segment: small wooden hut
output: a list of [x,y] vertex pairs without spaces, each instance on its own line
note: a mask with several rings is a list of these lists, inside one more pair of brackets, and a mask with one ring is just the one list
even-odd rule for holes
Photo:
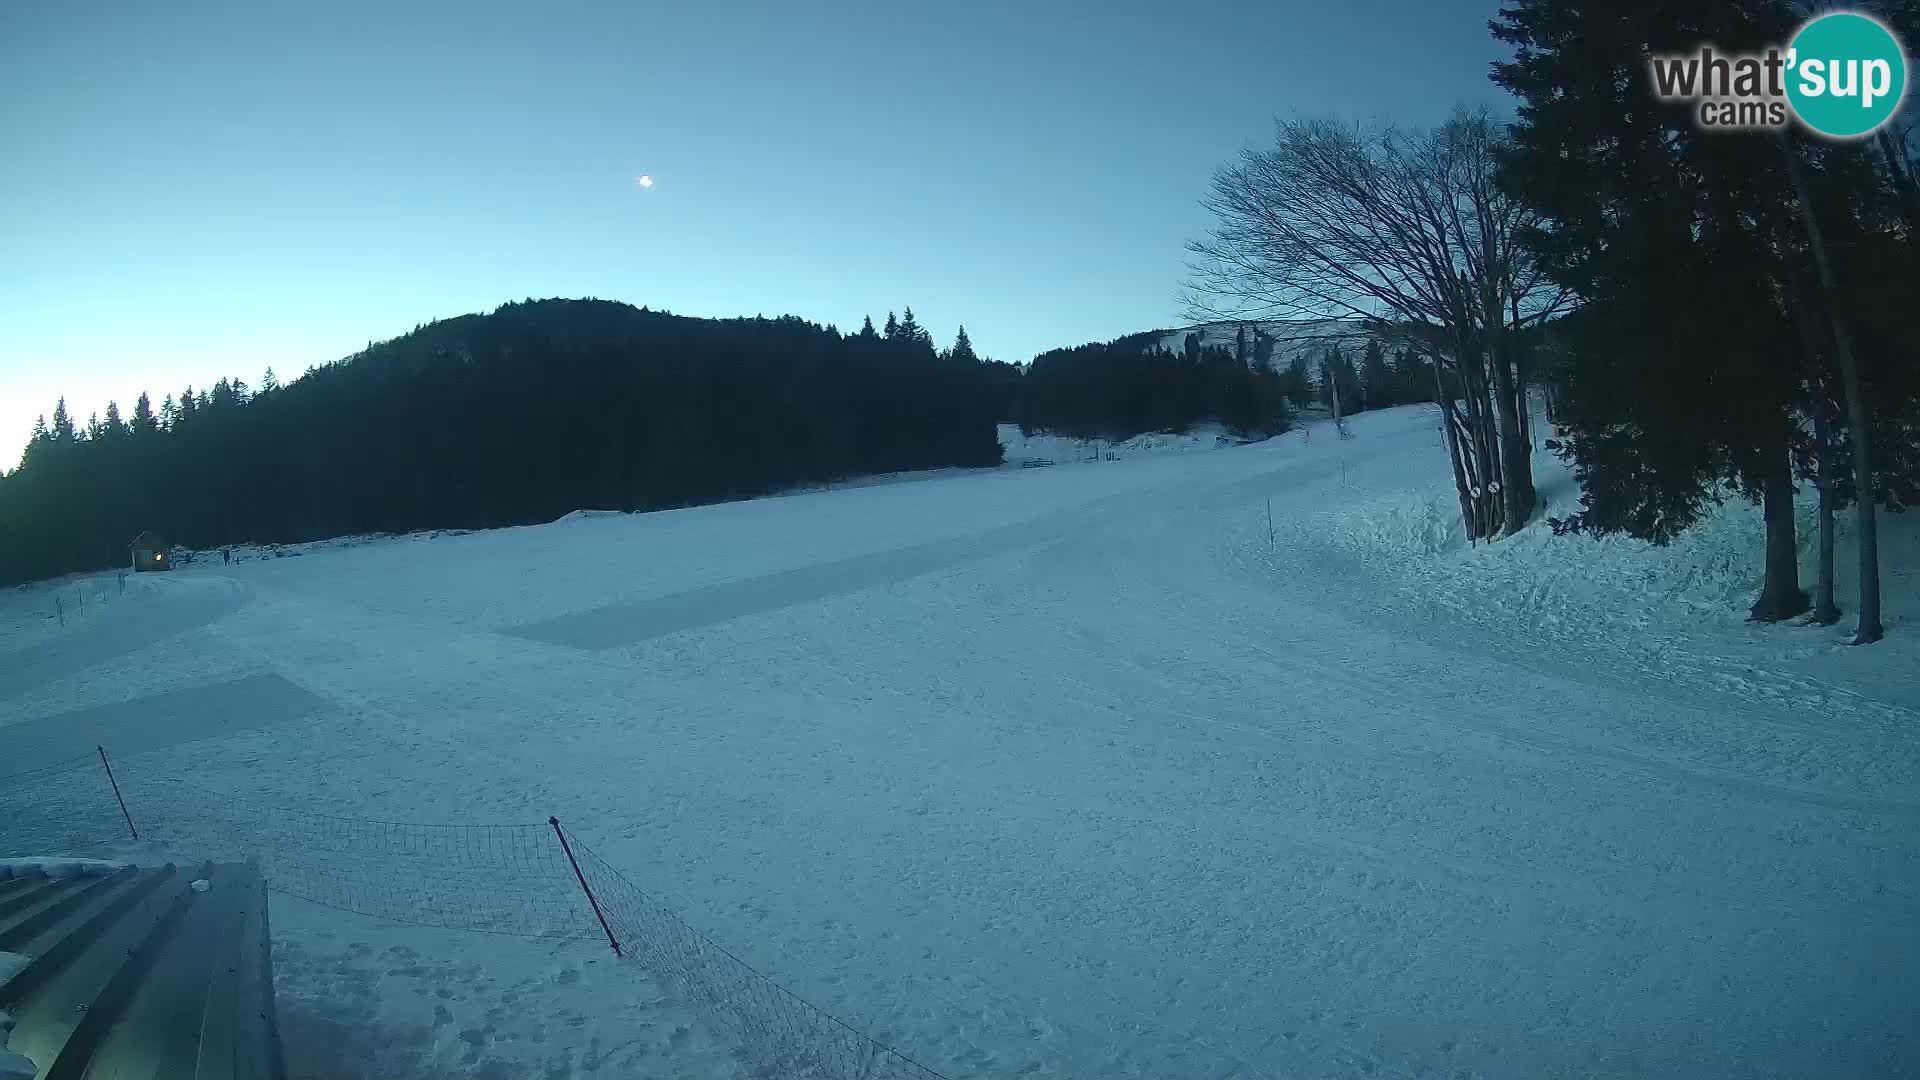
[[171,570],[173,562],[170,543],[154,531],[144,531],[129,544],[131,567],[135,572]]

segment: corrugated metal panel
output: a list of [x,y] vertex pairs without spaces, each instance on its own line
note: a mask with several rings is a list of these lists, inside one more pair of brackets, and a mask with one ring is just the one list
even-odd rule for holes
[[40,1080],[279,1080],[284,1074],[272,997],[266,891],[257,867],[237,863],[179,868],[131,868],[90,876],[28,873],[0,881],[0,951],[24,954],[31,960],[0,988],[0,1007],[16,1023],[5,1048],[35,1062]]

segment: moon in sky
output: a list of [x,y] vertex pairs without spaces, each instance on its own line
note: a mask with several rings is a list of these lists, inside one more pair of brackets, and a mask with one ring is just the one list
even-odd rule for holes
[[651,175],[643,175],[637,178],[636,182],[637,186],[643,189],[649,189],[654,186],[654,181]]

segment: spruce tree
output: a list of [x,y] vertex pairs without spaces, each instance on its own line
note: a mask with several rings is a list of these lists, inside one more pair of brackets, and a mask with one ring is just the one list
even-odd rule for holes
[[1274,339],[1262,329],[1256,328],[1253,345],[1251,366],[1258,371],[1269,374],[1276,374],[1271,367],[1275,344]]
[[1322,402],[1330,409],[1334,407],[1336,392],[1341,413],[1346,416],[1362,410],[1363,404],[1358,375],[1351,362],[1336,344],[1330,347],[1322,361],[1320,372]]
[[1306,354],[1297,349],[1288,364],[1287,377],[1288,391],[1292,404],[1297,408],[1304,408],[1313,402],[1313,393]]
[[62,446],[72,444],[78,440],[74,424],[68,412],[64,396],[57,401],[53,414],[50,436],[53,442]]
[[917,323],[912,307],[907,306],[898,326],[898,333],[900,338],[910,344],[924,346],[930,351],[932,347],[931,335]]
[[1752,617],[1773,622],[1805,611],[1808,601],[1798,584],[1790,454],[1799,434],[1793,416],[1801,382],[1791,317],[1781,302],[1784,242],[1794,223],[1780,151],[1772,138],[1698,131],[1688,108],[1655,101],[1646,72],[1647,54],[1686,53],[1708,40],[1731,56],[1790,38],[1796,21],[1788,5],[1770,0],[1707,0],[1678,6],[1662,0],[1616,0],[1601,18],[1582,0],[1510,0],[1493,26],[1495,36],[1516,48],[1513,61],[1496,65],[1494,80],[1522,99],[1512,147],[1502,163],[1502,184],[1542,214],[1546,225],[1531,241],[1545,272],[1579,298],[1583,309],[1567,320],[1562,403],[1556,404],[1556,422],[1571,430],[1563,448],[1583,486],[1582,510],[1554,527],[1629,534],[1663,543],[1695,522],[1725,484],[1763,504],[1766,573]]
[[959,329],[949,357],[953,362],[963,364],[975,364],[979,362],[963,324]]
[[1378,339],[1369,339],[1359,373],[1359,378],[1364,406],[1368,409],[1386,408],[1394,404],[1392,378],[1386,363],[1384,351]]
[[22,460],[23,466],[38,456],[43,456],[46,449],[52,441],[45,414],[41,414],[36,417]]
[[1392,361],[1392,385],[1395,404],[1406,404],[1435,401],[1435,387],[1433,373],[1428,362],[1409,349],[1404,347],[1395,351]]

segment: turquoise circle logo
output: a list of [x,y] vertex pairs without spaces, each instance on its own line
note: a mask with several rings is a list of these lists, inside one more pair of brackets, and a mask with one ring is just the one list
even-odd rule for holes
[[1904,51],[1894,34],[1876,19],[1853,12],[1835,12],[1808,21],[1790,44],[1787,98],[1797,117],[1814,132],[1834,138],[1857,138],[1871,133],[1887,122],[1898,109],[1906,89],[1907,67]]

